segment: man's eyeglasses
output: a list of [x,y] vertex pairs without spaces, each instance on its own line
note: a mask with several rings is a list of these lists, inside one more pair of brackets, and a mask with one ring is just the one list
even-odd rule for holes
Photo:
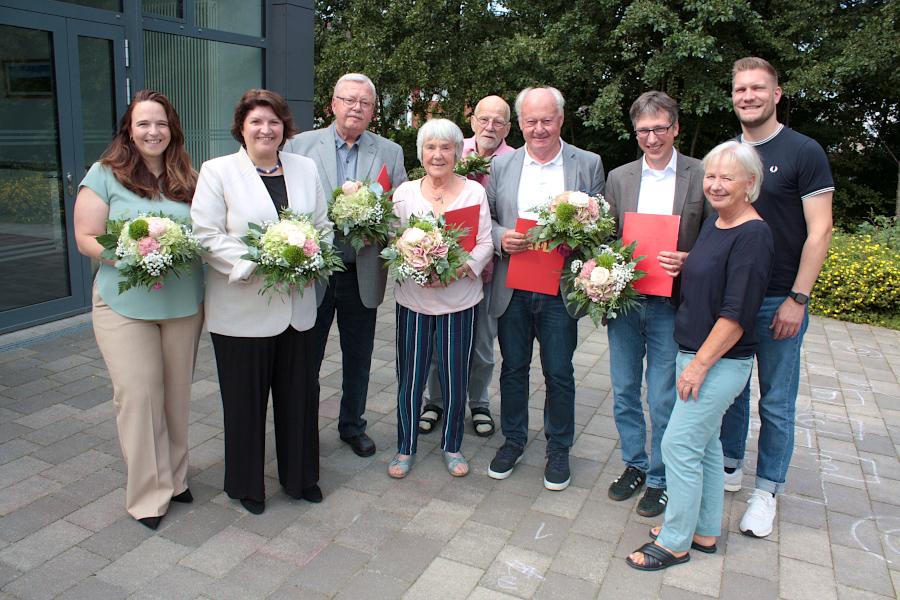
[[507,125],[507,121],[501,119],[486,117],[480,117],[476,116],[475,118],[481,127],[486,127],[491,124],[496,128],[501,128]]
[[354,107],[358,103],[362,109],[367,110],[373,107],[374,103],[368,100],[357,98],[350,98],[338,96],[334,97],[341,100],[345,107],[350,108]]
[[658,137],[665,135],[674,125],[674,122],[666,126],[661,126],[650,128],[640,129],[636,129],[635,133],[637,137],[643,139],[648,137],[651,132],[655,134]]

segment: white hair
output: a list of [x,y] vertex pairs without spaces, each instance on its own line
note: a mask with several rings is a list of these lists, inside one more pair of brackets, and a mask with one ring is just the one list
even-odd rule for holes
[[734,140],[730,140],[720,144],[711,150],[703,159],[704,170],[710,165],[718,162],[726,157],[730,158],[742,168],[753,180],[748,196],[750,203],[755,202],[759,195],[763,176],[763,166],[759,154],[752,145],[741,143]]
[[564,114],[564,106],[565,102],[563,96],[559,90],[554,87],[548,86],[542,87],[528,87],[522,90],[517,96],[514,105],[517,116],[521,116],[521,109],[527,95],[532,91],[542,89],[549,91],[553,96],[557,106],[557,111],[560,116]]
[[340,77],[336,83],[334,88],[333,95],[337,97],[338,89],[342,83],[349,82],[364,83],[370,88],[373,100],[377,98],[376,90],[374,84],[368,76],[358,73],[347,73]]
[[436,139],[454,142],[455,150],[454,154],[456,163],[461,159],[462,155],[463,141],[464,137],[462,131],[456,124],[449,120],[441,118],[427,120],[418,131],[416,143],[417,151],[417,157],[420,163],[422,162],[424,145],[427,141]]

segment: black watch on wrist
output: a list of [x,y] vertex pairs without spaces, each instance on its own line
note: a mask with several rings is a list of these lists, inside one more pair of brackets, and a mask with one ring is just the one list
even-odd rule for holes
[[799,304],[803,305],[807,304],[810,298],[809,296],[795,291],[790,291],[788,295],[789,297]]

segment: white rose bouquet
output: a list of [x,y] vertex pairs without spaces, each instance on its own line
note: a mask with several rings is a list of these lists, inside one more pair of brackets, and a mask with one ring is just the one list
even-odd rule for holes
[[393,216],[391,199],[378,182],[347,181],[341,187],[334,190],[332,195],[333,199],[329,207],[329,218],[334,222],[336,230],[342,233],[355,250],[359,251],[367,244],[386,244],[390,233]]
[[386,260],[390,275],[396,280],[401,282],[411,280],[420,285],[424,286],[436,280],[445,285],[458,278],[457,270],[464,265],[470,256],[460,245],[459,240],[466,232],[462,229],[446,227],[443,217],[436,217],[431,213],[421,216],[412,215],[407,228],[386,248],[380,254]]
[[115,261],[115,265],[123,277],[117,286],[120,294],[132,288],[144,286],[152,290],[162,289],[165,276],[171,273],[178,277],[180,269],[190,264],[206,251],[197,238],[192,235],[190,222],[174,219],[163,214],[143,213],[131,220],[112,220],[107,222],[107,233],[96,237],[103,248],[101,258]]
[[295,289],[302,294],[306,285],[317,280],[326,281],[334,271],[343,271],[345,267],[330,245],[324,242],[324,237],[329,231],[316,229],[309,215],[283,210],[278,222],[249,223],[247,235],[242,238],[249,250],[242,258],[259,264],[255,272],[266,277],[260,294],[272,291],[285,294]]
[[559,247],[567,255],[580,248],[586,256],[595,248],[605,242],[615,231],[615,223],[610,211],[610,206],[601,195],[591,196],[582,192],[567,191],[558,195],[547,204],[536,209],[538,216],[537,225],[527,232],[531,243],[546,243],[549,251]]
[[644,276],[644,272],[636,269],[637,262],[643,257],[633,257],[636,242],[624,247],[618,241],[608,245],[601,245],[588,260],[583,261],[578,259],[572,261],[568,270],[564,277],[571,290],[567,297],[580,308],[586,309],[593,322],[598,325],[605,319],[615,319],[619,311],[626,311],[635,305],[640,296],[634,289],[633,282]]

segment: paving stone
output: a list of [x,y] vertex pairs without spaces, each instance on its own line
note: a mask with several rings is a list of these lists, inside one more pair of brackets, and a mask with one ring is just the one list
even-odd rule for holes
[[328,595],[332,595],[339,591],[343,584],[350,579],[363,568],[372,556],[370,553],[361,552],[341,545],[332,543],[327,545],[296,574],[288,580],[290,584]]
[[20,438],[16,438],[2,444],[0,444],[0,464],[5,464],[29,454],[40,447],[36,444]]
[[125,484],[125,475],[110,468],[106,467],[89,474],[73,483],[68,484],[60,490],[59,494],[64,497],[84,506],[120,487]]
[[730,532],[727,540],[728,546],[724,564],[724,570],[753,576],[762,579],[777,580],[779,557],[777,544],[766,539],[757,539],[742,535],[738,533]]
[[867,591],[849,587],[839,584],[837,586],[837,594],[838,600],[889,600],[892,598],[896,598],[896,596],[889,597]]
[[483,570],[437,557],[428,567],[403,597],[412,600],[437,600],[466,599],[478,583],[484,572]]
[[31,456],[27,455],[6,463],[0,466],[0,490],[5,488],[35,474],[39,473],[52,466],[51,464],[37,459]]
[[113,456],[98,451],[94,449],[90,449],[42,472],[42,476],[65,485],[77,481],[102,469],[116,460]]
[[612,542],[618,542],[622,535],[631,512],[628,507],[620,503],[614,504],[610,501],[599,501],[588,500],[584,505],[579,515],[575,520],[572,527],[573,532],[594,537],[601,540]]
[[783,557],[780,567],[780,595],[787,600],[824,600],[837,598],[834,579],[834,573],[831,569]]
[[400,598],[409,586],[408,582],[377,571],[369,570],[364,570],[357,573],[344,587],[339,594],[335,596],[336,600],[357,600],[361,598]]
[[23,599],[32,600],[48,600],[55,597],[84,579],[93,575],[110,561],[81,548],[76,547],[70,549],[17,579],[3,589]]
[[346,528],[341,531],[335,539],[336,542],[348,547],[365,552],[376,552],[388,539],[405,526],[408,521],[403,517],[373,508],[370,508]]
[[826,519],[826,511],[824,502],[818,500],[796,497],[786,494],[782,494],[778,500],[778,519],[782,522],[787,522],[803,526],[822,529],[827,526]]
[[65,521],[56,521],[22,539],[0,551],[0,560],[15,567],[21,571],[27,571],[45,562],[76,544],[90,535],[89,531]]
[[155,535],[153,531],[147,528],[128,515],[123,508],[119,514],[119,518],[111,524],[80,543],[80,547],[87,549],[110,560],[115,560],[136,548],[145,541]]
[[460,527],[471,515],[474,509],[434,499],[428,504],[403,528],[403,532],[415,536],[423,536],[448,542],[456,533]]
[[162,537],[183,546],[192,547],[198,547],[217,534],[225,529],[241,517],[241,513],[234,509],[224,507],[210,503],[196,509],[167,525],[161,533]]
[[726,570],[723,575],[722,582],[720,600],[762,600],[778,598],[778,586],[776,582]]
[[509,539],[510,531],[475,522],[469,520],[442,549],[441,556],[450,560],[470,565],[482,569],[488,568]]
[[469,597],[469,600],[514,600],[516,597],[483,587],[479,586],[478,585]]
[[831,552],[828,535],[826,530],[815,529],[801,526],[790,523],[782,523],[780,528],[779,549],[780,555],[828,567],[832,567]]
[[309,519],[321,521],[327,525],[338,529],[345,527],[359,517],[375,500],[373,496],[353,490],[341,488],[328,496],[327,501],[310,507],[305,514]]
[[588,497],[589,493],[588,490],[572,487],[571,486],[562,493],[546,490],[542,491],[531,507],[531,510],[543,512],[563,518],[572,520],[576,518]]
[[663,572],[644,572],[638,573],[627,565],[623,559],[615,559],[611,562],[597,598],[601,600],[621,600],[623,596],[623,590],[627,590],[628,596],[632,598],[658,598],[662,582]]
[[500,553],[480,581],[480,585],[501,592],[520,597],[528,598],[532,597],[543,582],[551,561],[549,557],[515,546],[507,545]]
[[104,568],[97,574],[98,578],[107,583],[121,587],[133,592],[170,569],[182,558],[190,552],[190,548],[174,543],[159,536],[155,536],[148,539]]
[[64,498],[54,495],[45,495],[1,518],[0,519],[0,537],[10,542],[15,542],[36,531],[62,518],[78,508],[76,504]]
[[100,444],[103,440],[94,436],[82,432],[77,433],[55,443],[40,448],[31,453],[34,457],[47,462],[55,464],[59,464],[84,452]]
[[242,561],[253,554],[268,541],[265,538],[235,527],[229,527],[209,539],[196,550],[181,559],[179,564],[215,578],[220,578]]
[[95,576],[86,579],[68,590],[58,597],[58,600],[119,600],[128,597],[128,591],[121,587],[107,583]]
[[219,600],[245,600],[249,598],[263,598],[280,587],[293,569],[291,565],[257,553],[248,558],[233,569],[222,579],[211,584],[204,593],[212,599]]
[[118,488],[67,516],[66,520],[85,529],[95,532],[102,530],[121,518],[126,499],[124,488]]
[[78,414],[79,411],[68,406],[58,404],[20,418],[15,422],[35,430],[42,428],[57,422],[71,417]]
[[483,501],[479,504],[472,516],[472,520],[511,531],[516,528],[517,524],[529,510],[534,500],[504,491],[499,489],[495,489],[487,495]]
[[565,539],[572,525],[572,520],[566,519],[543,513],[529,512],[520,522],[510,538],[509,543],[514,546],[530,550],[549,556],[555,555]]
[[706,555],[702,553],[694,552],[691,556],[691,560],[680,568],[666,570],[663,577],[663,585],[682,589],[697,595],[715,597],[719,597],[723,558],[719,555]]
[[534,598],[538,600],[593,600],[596,596],[599,590],[599,586],[584,580],[573,579],[565,575],[551,571],[547,573],[545,578],[535,594]]
[[870,591],[884,595],[889,595],[895,592],[883,557],[874,556],[871,552],[838,546],[834,546],[832,550],[834,561],[835,578],[837,582],[847,586]]
[[613,556],[615,546],[611,543],[598,540],[590,537],[572,533],[566,537],[551,565],[551,570],[561,574],[582,579],[599,586],[602,582]]
[[294,524],[284,530],[259,550],[258,554],[300,567],[305,565],[319,554],[334,538],[338,530],[318,521],[311,521],[304,515]]
[[149,582],[130,597],[130,600],[190,600],[197,597],[212,584],[213,578],[185,567],[177,565]]
[[[387,540],[370,561],[367,568],[392,577],[412,583],[440,552],[444,544],[440,541],[414,536],[403,532],[399,532]],[[414,548],[414,552],[409,551]]]

